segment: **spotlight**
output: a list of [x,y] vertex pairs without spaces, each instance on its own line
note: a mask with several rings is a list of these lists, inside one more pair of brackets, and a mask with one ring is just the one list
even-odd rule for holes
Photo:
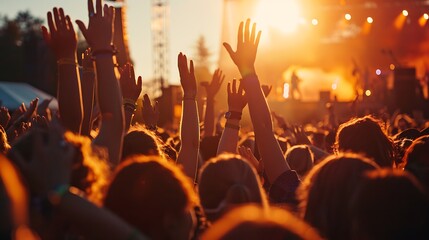
[[429,18],[429,17],[428,13],[424,13],[418,20],[420,26],[423,27],[425,26]]
[[347,14],[345,14],[344,18],[348,21],[350,21],[352,17],[351,16],[348,12]]
[[376,75],[379,75],[377,76],[381,75],[381,70],[380,69],[376,69]]
[[366,89],[365,94],[368,98],[371,94],[371,91],[370,90],[367,90]]
[[374,21],[372,17],[367,17],[367,22],[371,24],[372,22],[373,24],[373,20]]
[[403,16],[408,16],[408,11],[407,10],[403,10],[402,13]]
[[395,65],[394,64],[390,64],[389,68],[391,68],[389,69],[393,71],[395,69]]
[[318,25],[318,20],[316,19],[312,19],[312,21],[311,21],[314,26]]

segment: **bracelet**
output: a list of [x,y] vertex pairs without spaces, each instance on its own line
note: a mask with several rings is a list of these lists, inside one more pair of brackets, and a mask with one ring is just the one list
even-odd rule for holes
[[240,130],[240,126],[229,123],[225,123],[225,128],[229,128],[237,130]]
[[123,98],[123,104],[125,104],[136,105],[136,101],[133,100],[129,98]]
[[57,64],[60,65],[78,65],[78,63],[75,59],[69,58],[62,58],[58,60],[57,59]]
[[132,114],[133,114],[137,111],[136,110],[135,108],[131,108],[126,106],[124,106],[124,111],[128,112]]
[[129,112],[134,113],[136,110],[136,105],[134,104],[124,103],[123,106],[124,106],[124,110]]
[[53,190],[48,194],[48,198],[52,205],[58,205],[60,202],[63,196],[67,193],[68,193],[70,185],[66,184],[62,184],[64,185],[60,185]]
[[91,58],[92,60],[96,60],[96,57],[102,55],[100,56],[104,56],[108,55],[110,57],[117,54],[118,52],[115,46],[113,45],[111,45],[111,49],[101,49],[92,51],[91,56]]

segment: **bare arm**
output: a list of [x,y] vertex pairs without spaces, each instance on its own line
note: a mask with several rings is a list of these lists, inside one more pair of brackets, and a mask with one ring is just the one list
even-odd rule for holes
[[199,127],[199,123],[197,105],[195,98],[197,93],[197,86],[194,71],[193,61],[191,59],[189,70],[186,56],[181,53],[178,56],[178,66],[180,74],[180,78],[183,91],[182,116],[180,128],[181,144],[181,148],[178,155],[177,162],[183,166],[183,169],[186,175],[195,181],[196,176],[199,145],[200,136]]
[[62,8],[53,8],[53,17],[50,11],[47,15],[48,19],[49,33],[46,27],[42,27],[44,39],[54,52],[58,63],[58,90],[57,94],[61,119],[62,123],[67,129],[76,133],[80,133],[83,119],[83,107],[82,103],[80,82],[76,51],[77,47],[77,38],[71,21],[68,15],[66,17]]
[[139,76],[136,84],[135,74],[133,66],[130,64],[126,64],[121,70],[121,76],[119,81],[123,98],[125,118],[125,133],[127,132],[131,124],[136,108],[136,104],[137,100],[141,93],[142,87],[142,78]]
[[227,120],[218,147],[217,154],[220,154],[224,152],[235,153],[237,152],[237,146],[239,138],[239,122],[240,122],[243,109],[247,103],[246,95],[245,97],[241,83],[237,91],[236,85],[236,81],[234,78],[231,90],[231,83],[228,83],[227,87],[228,97],[228,111],[226,115]]
[[91,54],[88,48],[82,55],[82,63],[83,67],[82,72],[82,79],[81,83],[82,91],[82,99],[84,112],[84,116],[82,124],[81,135],[89,136],[92,129],[92,114],[94,102],[95,79],[95,75],[93,63],[91,59]]
[[239,25],[237,50],[234,52],[228,43],[224,43],[225,48],[229,53],[232,59],[237,66],[242,76],[242,83],[248,99],[249,111],[257,140],[258,148],[265,165],[265,170],[269,180],[272,183],[284,172],[290,169],[285,161],[280,147],[274,135],[270,111],[263,92],[255,70],[254,64],[260,37],[260,31],[256,36],[256,24],[253,24],[252,31],[249,31],[250,21],[248,18],[243,31],[243,22]]
[[215,135],[214,134],[214,129],[215,115],[214,111],[215,99],[214,101],[215,96],[219,90],[224,80],[225,76],[220,69],[218,69],[214,72],[211,83],[206,82],[205,81],[203,85],[206,89],[207,97],[205,113],[204,120],[204,137],[211,136]]
[[97,85],[96,89],[99,107],[102,117],[101,127],[98,135],[94,141],[94,144],[104,147],[108,150],[110,162],[115,165],[119,163],[121,152],[123,139],[124,125],[124,115],[122,105],[122,97],[116,73],[114,52],[111,47],[113,36],[113,31],[114,9],[105,5],[102,8],[101,0],[96,0],[96,12],[94,12],[94,8],[92,0],[88,0],[88,8],[90,17],[89,24],[87,29],[82,21],[76,21],[85,38],[91,47],[93,56],[95,59]]

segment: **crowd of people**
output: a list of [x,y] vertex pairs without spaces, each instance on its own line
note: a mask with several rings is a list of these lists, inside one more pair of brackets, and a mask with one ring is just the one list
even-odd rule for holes
[[[116,50],[112,45],[114,9],[102,4],[102,0],[88,0],[89,23],[75,21],[90,47],[82,56],[82,67],[78,65],[76,35],[72,21],[61,7],[47,13],[48,26],[42,29],[45,40],[55,54],[58,66],[58,92],[59,112],[53,112],[48,108],[49,100],[31,102],[28,108],[23,105],[11,113],[4,106],[0,110],[1,149],[0,163],[0,239],[334,239],[429,239],[429,132],[426,121],[417,126],[407,115],[397,115],[393,121],[384,121],[368,115],[354,118],[342,124],[331,121],[316,132],[310,133],[290,124],[277,114],[271,112],[266,100],[269,88],[262,88],[254,65],[261,33],[249,19],[239,25],[236,51],[228,42],[223,45],[241,74],[241,81],[233,80],[227,84],[228,110],[224,127],[215,122],[215,98],[225,78],[221,70],[215,71],[211,82],[205,86],[207,100],[202,130],[197,107],[197,82],[195,78],[193,61],[180,52],[177,60],[183,94],[180,132],[167,131],[158,126],[159,106],[143,95],[143,123],[132,123],[142,89],[142,79],[135,76],[132,65],[117,66],[115,56]],[[248,106],[253,132],[240,132],[243,109]]]

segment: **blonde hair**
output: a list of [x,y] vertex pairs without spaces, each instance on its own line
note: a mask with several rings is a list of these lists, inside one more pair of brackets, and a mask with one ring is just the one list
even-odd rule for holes
[[314,229],[304,222],[285,210],[278,208],[272,208],[268,209],[253,205],[248,205],[239,207],[233,210],[214,223],[204,234],[202,237],[203,240],[220,239],[224,240],[235,239],[246,239],[250,240],[257,239],[272,239],[276,240],[285,239],[303,239],[316,240],[321,238]]
[[63,137],[69,142],[76,147],[78,151],[72,166],[72,185],[80,189],[86,193],[88,199],[92,202],[100,206],[110,177],[110,167],[107,161],[107,153],[93,145],[88,137],[79,136],[70,132],[66,132]]

